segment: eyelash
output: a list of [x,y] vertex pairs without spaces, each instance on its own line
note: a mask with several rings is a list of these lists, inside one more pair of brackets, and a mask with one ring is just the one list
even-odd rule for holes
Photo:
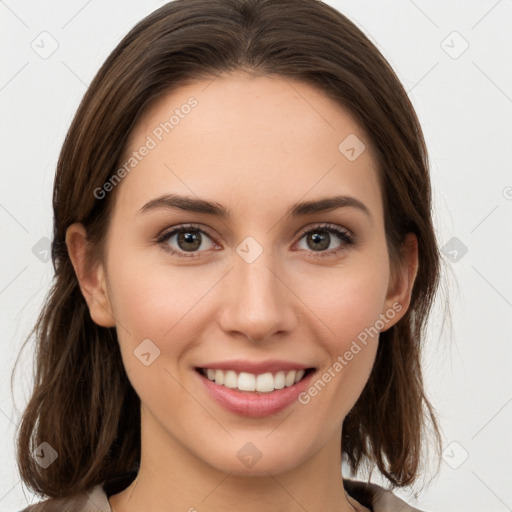
[[[354,245],[354,240],[349,231],[332,224],[322,224],[301,232],[299,239],[300,241],[306,234],[323,231],[337,235],[343,243],[342,246],[334,250],[314,252],[315,251],[306,251],[311,253],[308,257],[315,259],[335,256],[336,254],[345,249],[344,245]],[[164,232],[155,239],[155,242],[161,245],[163,249],[173,255],[186,258],[200,258],[200,252],[192,253],[188,254],[182,251],[171,249],[167,243],[170,238],[176,234],[187,230],[199,232],[206,235],[216,243],[213,237],[199,225],[193,224],[187,224],[175,227],[170,231]]]

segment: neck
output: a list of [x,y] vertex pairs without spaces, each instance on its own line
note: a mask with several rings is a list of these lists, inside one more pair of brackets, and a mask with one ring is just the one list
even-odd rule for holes
[[[218,468],[206,462],[174,439],[145,411],[141,416],[141,455],[140,468],[136,478],[126,489],[110,497],[109,501],[113,512],[133,512],[144,510],[155,512],[166,512],[173,510],[192,512],[224,512],[231,509],[243,512],[302,512],[306,510],[323,510],[327,512],[350,512],[366,510],[345,493],[341,471],[341,430],[336,430],[329,441],[315,451],[311,446],[312,455],[290,469],[281,471],[273,465],[254,464],[254,468],[261,467],[258,472],[252,471],[250,475],[240,470],[239,464],[232,468]],[[265,461],[263,453],[260,462]]]

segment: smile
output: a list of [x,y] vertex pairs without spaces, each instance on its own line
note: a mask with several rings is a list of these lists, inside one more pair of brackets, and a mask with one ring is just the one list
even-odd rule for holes
[[313,369],[301,369],[285,371],[269,372],[260,374],[256,374],[245,372],[237,372],[234,370],[226,370],[206,368],[199,368],[200,373],[211,381],[220,386],[241,391],[251,392],[270,393],[276,390],[290,387],[302,380],[307,373]]
[[[194,373],[198,376],[207,396],[227,411],[239,415],[253,418],[269,416],[282,411],[296,402],[300,394],[306,389],[317,372],[315,368],[301,368],[293,369],[292,365],[275,364],[273,369],[270,369],[268,364],[255,365],[246,363],[237,366],[244,366],[247,371],[251,365],[257,373],[232,369],[225,363],[225,369],[196,367]],[[267,371],[259,373],[263,370],[262,365]],[[285,371],[282,366],[288,366]],[[259,371],[256,366],[260,367]]]

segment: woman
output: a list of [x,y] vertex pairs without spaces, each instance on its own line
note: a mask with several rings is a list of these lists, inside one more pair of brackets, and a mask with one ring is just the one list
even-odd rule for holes
[[394,488],[414,484],[422,470],[420,463],[428,421],[438,450],[441,441],[434,412],[424,393],[420,363],[423,329],[438,285],[439,255],[431,218],[430,184],[425,144],[415,112],[391,68],[362,32],[333,8],[313,0],[180,0],[164,5],[133,28],[104,63],[80,105],[61,152],[54,187],[54,236],[52,250],[56,279],[35,329],[38,342],[36,387],[20,424],[17,461],[23,481],[46,499],[26,511],[70,510],[112,512],[180,510],[320,510],[355,511],[416,510],[382,487],[341,476],[342,460],[353,471],[376,468]]

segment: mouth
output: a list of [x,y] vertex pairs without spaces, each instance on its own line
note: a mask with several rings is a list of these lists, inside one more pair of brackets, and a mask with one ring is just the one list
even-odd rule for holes
[[318,368],[310,367],[297,361],[281,359],[270,359],[257,361],[244,359],[229,359],[231,360],[205,362],[193,368],[199,384],[213,402],[231,413],[252,418],[260,418],[270,416],[283,411],[298,401],[300,396],[308,388],[318,372]]
[[311,373],[315,371],[315,368],[302,368],[282,370],[257,374],[231,369],[205,368],[198,367],[194,369],[202,376],[217,386],[251,394],[268,394],[283,389],[292,387],[304,380],[308,378]]

